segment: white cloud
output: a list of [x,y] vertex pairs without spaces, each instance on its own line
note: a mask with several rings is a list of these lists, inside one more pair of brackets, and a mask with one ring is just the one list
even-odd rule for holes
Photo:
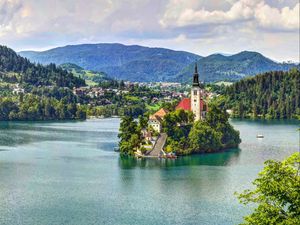
[[299,9],[300,7],[300,3],[296,4],[294,8],[290,9],[289,7],[285,7],[281,9],[273,8],[266,4],[262,2],[258,6],[255,11],[255,17],[257,20],[260,26],[268,28],[280,29],[297,30],[299,29],[300,23],[299,19],[300,15]]
[[262,0],[248,0],[230,1],[232,5],[228,10],[214,10],[210,11],[203,7],[201,8],[196,8],[193,0],[170,0],[163,18],[160,20],[160,24],[164,27],[180,27],[210,24],[221,25],[251,21],[259,27],[268,28],[274,28],[281,30],[299,29],[299,3],[294,6],[294,8],[285,7],[281,9],[278,9],[270,6]]
[[244,50],[254,50],[266,53],[269,57],[279,60],[286,59],[299,60],[299,36],[298,32],[299,26],[299,5],[298,0],[227,0],[223,1],[217,0],[136,0],[63,0],[0,0],[0,44],[8,45],[16,50],[33,49],[43,49],[70,44],[109,42],[119,42],[127,44],[136,44],[169,48],[189,51],[204,55],[216,52],[226,52],[233,53]]
[[3,36],[13,29],[13,26],[12,21],[19,11],[21,9],[22,5],[21,1],[17,0],[0,0],[0,37]]

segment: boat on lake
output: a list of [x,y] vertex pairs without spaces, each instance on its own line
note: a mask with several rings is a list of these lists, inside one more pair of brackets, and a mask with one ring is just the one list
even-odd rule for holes
[[159,158],[163,158],[176,159],[177,157],[177,155],[176,154],[172,152],[168,153],[166,153],[162,150],[160,155]]

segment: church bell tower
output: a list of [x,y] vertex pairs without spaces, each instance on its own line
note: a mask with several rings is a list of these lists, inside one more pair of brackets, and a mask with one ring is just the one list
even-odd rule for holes
[[197,66],[197,62],[195,65],[195,69],[193,77],[193,82],[191,92],[191,109],[194,114],[195,118],[195,121],[202,119],[201,104],[201,95],[202,93],[199,81],[199,76]]

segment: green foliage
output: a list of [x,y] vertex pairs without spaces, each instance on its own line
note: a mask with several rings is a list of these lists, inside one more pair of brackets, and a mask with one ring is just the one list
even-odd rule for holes
[[86,119],[86,114],[83,108],[75,103],[70,102],[66,102],[64,99],[58,100],[52,97],[40,97],[36,95],[31,94],[27,94],[21,97],[23,98],[13,97],[8,97],[0,98],[0,120],[37,120],[49,120],[82,119]]
[[197,153],[200,152],[213,152],[218,150],[221,149],[222,145],[221,141],[222,133],[217,131],[205,121],[198,121],[196,122],[195,122],[190,132],[188,137],[189,139],[189,147],[192,151]]
[[193,113],[190,111],[185,111],[181,109],[169,113],[166,115],[165,116],[162,124],[163,126],[163,131],[168,134],[168,136],[172,137],[174,139],[179,140],[184,134],[184,130],[183,128],[177,125],[185,125],[189,124],[193,122]]
[[189,154],[194,153],[213,152],[228,148],[237,147],[240,142],[239,132],[232,127],[228,120],[228,114],[218,106],[213,104],[209,106],[209,111],[206,116],[206,119],[202,121],[193,122],[193,113],[181,110],[174,111],[166,115],[163,122],[163,131],[168,134],[166,151],[172,151],[179,155]]
[[123,116],[121,120],[118,137],[120,138],[119,146],[121,155],[133,155],[135,151],[139,148],[142,140],[141,139],[141,130],[138,125],[136,121],[134,121],[133,117],[129,116]]
[[97,86],[104,88],[115,88],[124,89],[125,83],[124,85],[124,81],[121,80],[121,81],[114,80],[110,79],[106,80],[103,80],[97,84],[99,85]]
[[228,122],[229,116],[224,109],[225,108],[221,109],[221,107],[214,104],[210,104],[209,109],[209,111],[206,116],[206,123],[211,127],[221,134],[221,140],[222,148],[228,148],[237,147],[241,140],[239,136],[239,132],[235,130],[229,122],[229,120]]
[[176,106],[177,106],[179,102],[178,100],[174,100],[171,102],[163,102],[160,107],[161,108],[163,108],[169,111],[174,111]]
[[252,78],[247,78],[235,83],[227,88],[226,93],[227,98],[226,103],[226,107],[234,110],[234,116],[242,118],[247,117],[255,118],[278,119],[287,119],[299,116],[300,114],[300,73],[298,69],[293,69],[288,72],[270,72],[256,76]]
[[142,129],[143,129],[147,128],[148,124],[148,115],[147,114],[145,115],[139,115],[138,120],[139,118],[139,122],[138,125],[139,123],[139,128]]
[[295,153],[282,162],[270,160],[265,162],[265,167],[259,174],[257,179],[253,183],[255,190],[246,190],[242,193],[238,195],[239,198],[242,203],[247,204],[255,203],[256,207],[253,213],[245,217],[244,225],[254,225],[259,224],[264,225],[293,225],[300,224],[300,153]]
[[[32,64],[29,60],[18,55],[11,49],[4,46],[0,46],[0,80],[10,83],[25,83],[37,86],[46,85],[44,86],[50,85],[62,87],[76,87],[85,85],[85,81],[62,69],[58,67],[54,64],[50,64],[46,66],[43,66],[39,64]],[[14,73],[12,76],[12,72]]]
[[65,70],[66,70],[71,73],[77,77],[83,78],[88,83],[93,84],[93,86],[94,86],[101,82],[109,81],[112,79],[108,78],[107,74],[103,72],[99,72],[88,70],[86,70],[79,66],[75,64],[69,63],[63,63],[65,64],[61,64],[60,67]]

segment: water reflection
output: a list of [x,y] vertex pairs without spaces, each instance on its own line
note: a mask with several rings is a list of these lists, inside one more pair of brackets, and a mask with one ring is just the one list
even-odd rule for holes
[[282,125],[284,126],[289,125],[293,125],[298,126],[299,124],[299,120],[293,119],[283,119],[277,120],[257,119],[245,119],[231,118],[230,120],[233,124],[237,124],[241,123],[251,125],[257,125],[255,124],[262,126],[262,125],[265,126],[267,125],[272,126]]
[[137,167],[150,169],[153,168],[165,168],[165,169],[173,167],[188,166],[206,165],[207,166],[225,166],[235,164],[238,160],[241,150],[238,148],[234,149],[230,149],[230,150],[218,153],[192,155],[180,157],[175,160],[173,159],[149,159],[151,158],[143,159],[136,159],[135,157],[121,156],[119,158],[119,165],[121,169],[133,169]]

